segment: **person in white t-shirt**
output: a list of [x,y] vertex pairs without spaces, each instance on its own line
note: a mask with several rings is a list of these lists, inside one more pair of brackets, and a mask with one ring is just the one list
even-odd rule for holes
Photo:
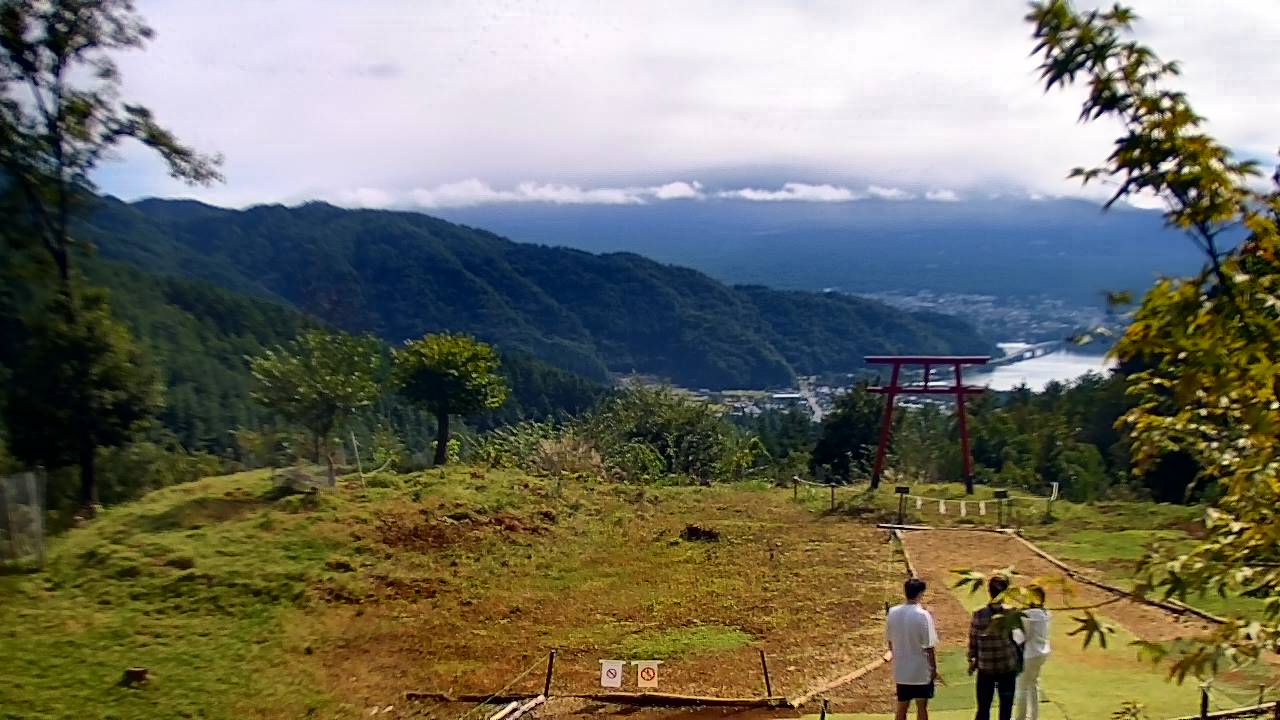
[[928,700],[934,696],[934,682],[942,680],[937,671],[935,650],[938,640],[933,617],[920,604],[927,586],[923,580],[912,577],[904,585],[905,603],[892,608],[888,613],[886,623],[886,635],[896,688],[896,720],[905,720],[912,699],[916,702],[918,720],[928,720]]
[[1037,720],[1040,700],[1038,682],[1039,675],[1050,653],[1050,614],[1044,609],[1045,597],[1044,589],[1032,584],[1028,589],[1031,599],[1030,606],[1023,614],[1021,632],[1015,631],[1015,642],[1018,634],[1022,634],[1023,656],[1023,670],[1017,679],[1015,699],[1015,720]]

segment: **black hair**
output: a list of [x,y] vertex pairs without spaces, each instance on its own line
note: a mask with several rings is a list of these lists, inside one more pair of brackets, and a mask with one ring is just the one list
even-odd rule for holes
[[916,600],[926,589],[926,583],[921,578],[913,577],[904,582],[904,594],[908,600]]
[[988,590],[990,596],[993,600],[1009,588],[1009,582],[1008,578],[1002,575],[993,575],[988,582]]
[[1042,607],[1046,601],[1046,594],[1043,588],[1037,585],[1033,584],[1027,588],[1031,598],[1031,603],[1033,607]]

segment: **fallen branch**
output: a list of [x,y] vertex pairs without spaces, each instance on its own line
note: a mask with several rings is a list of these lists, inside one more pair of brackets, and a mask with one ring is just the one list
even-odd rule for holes
[[793,708],[798,708],[807,703],[817,696],[831,691],[856,680],[885,665],[886,661],[882,657],[868,664],[834,680],[811,690],[789,701],[788,705]]
[[719,707],[756,707],[771,708],[788,706],[788,700],[782,697],[762,698],[725,698],[658,693],[640,693],[614,692],[562,696],[601,702],[642,706],[660,706],[673,707],[696,706]]
[[1277,712],[1278,703],[1274,702],[1210,713],[1206,715],[1195,715],[1178,718],[1173,720],[1199,720],[1203,718],[1209,720],[1228,720],[1236,718],[1255,717],[1261,716],[1271,712]]
[[[609,703],[642,706],[668,706],[672,707],[691,706],[768,707],[788,707],[788,700],[783,697],[759,698],[724,698],[658,693],[643,693],[611,692],[612,693],[557,694],[556,697],[572,698]],[[430,701],[447,703],[460,702],[482,702],[487,700],[492,702],[529,701],[525,704],[533,703],[526,694],[522,696],[475,694],[463,694],[453,695],[437,691],[406,691],[405,698],[412,701]],[[503,720],[512,720],[523,711],[517,710],[515,716],[508,716]],[[530,705],[530,709],[545,701],[545,697],[539,703]]]
[[519,707],[519,701],[512,701],[504,706],[504,707],[489,717],[488,720],[502,720]]
[[520,717],[534,708],[544,703],[547,699],[545,695],[540,695],[525,703],[516,710],[511,715],[507,716],[506,720],[516,720]]
[[493,702],[506,703],[514,701],[522,701],[528,698],[527,694],[516,695],[510,694],[500,694],[494,695],[488,694],[466,693],[455,695],[438,691],[406,691],[405,696],[406,700],[417,701],[429,701],[445,703],[479,703],[488,701]]

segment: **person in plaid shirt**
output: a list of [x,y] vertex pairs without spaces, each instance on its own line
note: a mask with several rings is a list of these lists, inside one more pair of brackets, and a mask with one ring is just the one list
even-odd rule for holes
[[988,585],[990,602],[972,615],[968,648],[969,674],[977,673],[976,693],[978,706],[975,720],[989,720],[993,696],[998,690],[999,698],[999,720],[1011,720],[1017,676],[1021,669],[1021,659],[1019,649],[1013,638],[1011,629],[998,622],[998,616],[1006,611],[999,598],[1009,586],[1008,578],[997,575],[990,578]]

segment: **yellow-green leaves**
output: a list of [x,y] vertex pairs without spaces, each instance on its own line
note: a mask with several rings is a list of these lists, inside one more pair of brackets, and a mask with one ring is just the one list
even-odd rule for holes
[[[1280,265],[1277,261],[1280,191],[1261,192],[1252,182],[1259,174],[1256,162],[1235,160],[1230,149],[1202,130],[1203,121],[1183,94],[1167,84],[1179,74],[1177,64],[1163,62],[1149,49],[1127,39],[1136,16],[1121,5],[1105,11],[1078,12],[1065,0],[1035,2],[1029,16],[1047,89],[1079,82],[1090,88],[1080,115],[1085,122],[1105,117],[1120,122],[1123,132],[1100,167],[1072,171],[1083,181],[1109,181],[1117,185],[1111,203],[1133,196],[1156,196],[1165,202],[1167,223],[1185,231],[1204,255],[1204,271],[1189,279],[1161,281],[1147,293],[1115,352],[1122,359],[1138,361],[1144,368],[1130,376],[1129,393],[1136,402],[1121,422],[1131,433],[1135,470],[1151,470],[1171,451],[1187,452],[1200,467],[1199,484],[1216,486],[1217,507],[1208,517],[1206,538],[1176,559],[1152,555],[1139,567],[1139,591],[1180,598],[1192,593],[1245,594],[1266,599],[1262,618],[1233,619],[1208,638],[1143,649],[1147,657],[1169,661],[1173,678],[1209,674],[1221,666],[1251,661],[1275,644],[1280,620],[1280,514],[1280,402],[1276,359],[1280,357]],[[1087,615],[1077,632],[1104,640]]]

